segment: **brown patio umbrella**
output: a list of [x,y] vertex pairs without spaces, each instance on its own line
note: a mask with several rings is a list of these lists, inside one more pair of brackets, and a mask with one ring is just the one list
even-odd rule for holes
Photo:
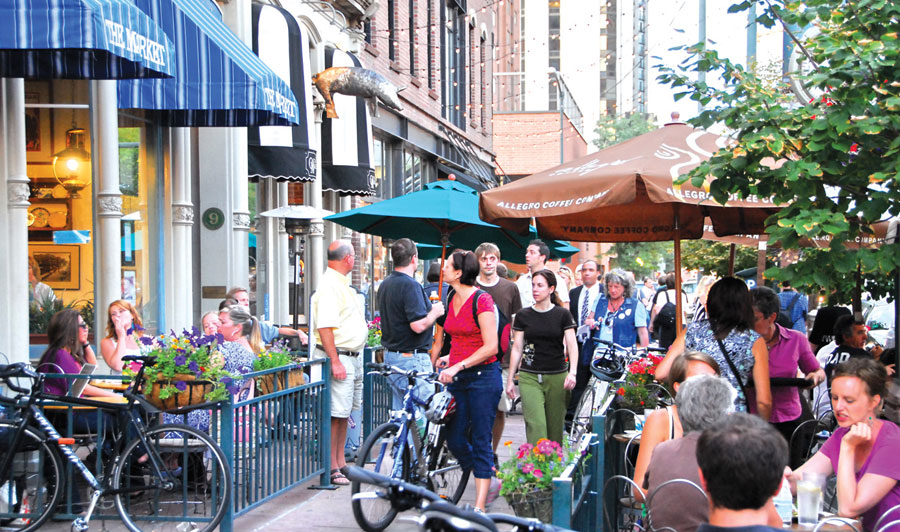
[[614,146],[480,194],[480,215],[483,220],[525,233],[533,216],[540,236],[576,241],[609,242],[675,241],[675,262],[676,284],[680,286],[680,242],[681,238],[696,239],[703,237],[705,217],[711,220],[714,233],[720,236],[763,233],[766,219],[779,209],[765,198],[730,199],[725,206],[718,203],[708,194],[708,188],[696,188],[689,183],[675,184],[680,176],[698,165],[727,144],[727,139],[680,123],[674,123]]
[[[849,249],[868,248],[878,248],[884,243],[891,220],[883,220],[870,225],[871,233],[859,236],[853,241],[844,242],[844,246]],[[711,220],[706,219],[704,225],[703,239],[726,243],[752,246],[757,247],[760,242],[767,242],[768,234],[738,234],[727,236],[720,236],[715,233]],[[801,238],[798,243],[799,247],[808,248],[825,248],[830,246],[831,241],[830,237],[817,237],[812,239],[806,238]]]

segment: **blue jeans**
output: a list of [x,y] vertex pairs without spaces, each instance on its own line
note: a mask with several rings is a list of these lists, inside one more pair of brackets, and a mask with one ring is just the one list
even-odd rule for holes
[[487,479],[492,477],[493,464],[492,430],[496,413],[496,406],[503,389],[499,362],[489,364],[481,365],[458,372],[455,381],[447,386],[456,401],[456,413],[447,425],[447,443],[450,450],[457,459],[464,470],[472,470],[476,479]]
[[[395,366],[404,370],[415,370],[426,373],[434,371],[429,354],[425,352],[414,353],[410,356],[405,356],[399,352],[386,350],[384,356],[384,363],[390,366]],[[391,381],[392,401],[392,410],[399,410],[403,408],[403,399],[408,383],[406,376],[396,375],[391,375],[387,378]],[[418,379],[414,391],[414,396],[424,403],[434,394],[434,385],[429,383],[422,379]],[[423,415],[424,409],[417,407],[418,413]]]

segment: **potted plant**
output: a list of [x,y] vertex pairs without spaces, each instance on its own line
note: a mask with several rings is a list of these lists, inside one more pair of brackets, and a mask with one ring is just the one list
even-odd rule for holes
[[253,371],[261,371],[276,368],[286,368],[285,372],[270,373],[257,378],[257,385],[262,395],[302,385],[305,381],[305,376],[301,368],[296,367],[287,340],[278,340],[266,351],[260,354],[254,362]]
[[383,350],[381,344],[382,335],[381,326],[381,320],[380,316],[376,316],[374,319],[368,322],[368,334],[366,346],[371,349],[374,355],[372,359],[373,360],[378,363],[383,363]]
[[[170,410],[204,402],[212,402],[225,400],[229,393],[237,393],[237,387],[234,381],[238,378],[222,368],[224,361],[216,349],[217,345],[225,340],[220,334],[203,336],[196,327],[179,335],[172,331],[168,334],[157,337],[140,337],[143,354],[156,357],[156,364],[144,373],[145,381],[144,395],[150,403],[164,410]],[[135,374],[140,364],[133,362],[125,367],[123,374]]]
[[634,362],[628,366],[624,384],[618,389],[618,395],[622,397],[619,405],[638,413],[656,408],[658,401],[658,395],[647,386],[654,382],[655,372],[663,357],[655,355],[649,355]]
[[[573,452],[554,441],[541,439],[533,446],[527,443],[522,444],[514,456],[501,464],[497,476],[501,481],[500,493],[512,508],[517,516],[536,518],[547,524],[552,521],[552,479],[562,473],[568,463],[574,456]],[[513,443],[509,441],[503,444],[508,447]]]

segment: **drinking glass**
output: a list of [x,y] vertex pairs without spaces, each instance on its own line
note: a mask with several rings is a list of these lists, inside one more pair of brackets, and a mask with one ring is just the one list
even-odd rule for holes
[[797,491],[798,523],[802,526],[813,526],[817,523],[819,515],[823,508],[823,494],[825,482],[825,476],[817,473],[803,473],[801,478],[797,483]]

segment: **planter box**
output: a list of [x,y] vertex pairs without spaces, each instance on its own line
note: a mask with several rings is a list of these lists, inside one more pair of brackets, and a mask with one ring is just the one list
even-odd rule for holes
[[[145,394],[146,400],[161,410],[173,410],[207,402],[204,396],[213,390],[213,385],[210,381],[198,380],[193,375],[180,375],[171,380],[158,379]],[[165,399],[160,398],[160,393],[163,387],[170,385],[175,385],[176,382],[183,382],[187,385],[184,391],[179,391]]]
[[296,387],[303,385],[306,381],[306,377],[301,368],[297,368],[269,374],[256,378],[259,391],[261,395],[269,394],[274,392]]

